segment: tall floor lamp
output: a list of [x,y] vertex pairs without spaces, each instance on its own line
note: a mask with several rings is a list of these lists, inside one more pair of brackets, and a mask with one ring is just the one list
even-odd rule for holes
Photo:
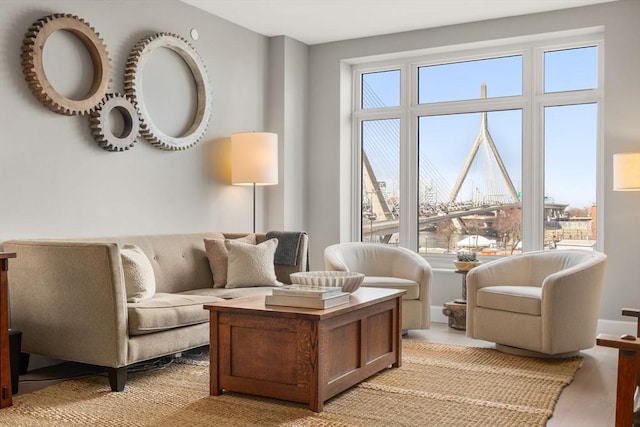
[[278,139],[277,134],[262,132],[242,132],[231,135],[231,149],[232,185],[253,185],[253,231],[255,234],[256,228],[256,186],[270,185],[274,185],[278,184]]

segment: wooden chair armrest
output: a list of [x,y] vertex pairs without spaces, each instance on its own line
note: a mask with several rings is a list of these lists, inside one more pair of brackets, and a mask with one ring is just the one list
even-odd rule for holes
[[596,341],[597,345],[615,348],[622,350],[624,350],[636,352],[640,352],[640,338],[635,337],[631,336],[625,336],[621,337],[614,335],[602,334],[598,334]]
[[622,314],[623,316],[627,316],[636,317],[637,319],[637,330],[636,334],[639,338],[640,336],[640,309],[628,308],[623,308],[622,310]]

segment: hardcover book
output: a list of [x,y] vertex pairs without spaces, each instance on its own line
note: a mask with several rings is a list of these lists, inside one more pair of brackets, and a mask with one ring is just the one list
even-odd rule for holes
[[325,298],[332,296],[338,295],[343,292],[340,287],[318,287],[294,285],[286,285],[284,286],[273,289],[272,294],[277,295],[298,296],[316,298]]
[[341,292],[342,293],[324,298],[312,298],[303,296],[287,295],[265,295],[265,305],[271,305],[298,307],[320,309],[325,309],[349,303],[350,299],[350,294]]

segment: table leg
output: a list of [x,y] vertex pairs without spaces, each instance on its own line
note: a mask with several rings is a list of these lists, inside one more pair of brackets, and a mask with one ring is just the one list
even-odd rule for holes
[[222,393],[219,382],[220,375],[219,366],[219,351],[218,328],[218,313],[214,311],[210,311],[210,347],[209,351],[210,359],[210,395],[217,396]]

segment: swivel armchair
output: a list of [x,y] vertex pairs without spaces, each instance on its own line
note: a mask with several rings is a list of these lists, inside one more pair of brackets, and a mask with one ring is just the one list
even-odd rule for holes
[[466,332],[467,336],[496,343],[496,348],[507,352],[542,357],[566,357],[595,345],[596,331],[607,255],[595,251],[573,250],[552,250],[531,252],[507,257],[475,267],[467,274],[467,319]]
[[402,300],[402,328],[404,332],[410,329],[426,329],[430,327],[430,285],[432,274],[431,267],[425,259],[415,252],[405,248],[385,244],[353,242],[331,245],[324,250],[325,268],[330,271],[351,271],[366,274],[362,286],[407,290]]

